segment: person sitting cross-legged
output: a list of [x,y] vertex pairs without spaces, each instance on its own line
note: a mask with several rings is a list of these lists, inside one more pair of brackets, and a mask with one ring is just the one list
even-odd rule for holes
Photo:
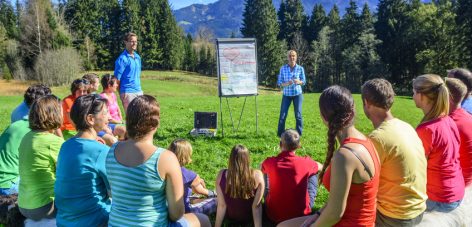
[[172,152],[154,145],[153,136],[156,132],[160,123],[160,107],[155,98],[148,95],[141,95],[132,100],[128,107],[126,123],[128,135],[128,140],[115,143],[109,151],[106,160],[106,171],[111,190],[111,196],[113,200],[108,225],[112,226],[210,226],[210,222],[207,216],[202,214],[184,214],[185,210],[183,201],[184,189],[181,169],[176,156]]
[[103,226],[107,225],[111,204],[111,200],[108,195],[108,183],[105,168],[105,160],[109,147],[97,141],[97,133],[107,126],[108,120],[108,111],[106,105],[106,100],[97,95],[85,95],[77,98],[74,103],[70,112],[70,116],[78,131],[77,135],[64,142],[59,152],[55,186],[55,202],[58,209],[56,220],[58,226]]

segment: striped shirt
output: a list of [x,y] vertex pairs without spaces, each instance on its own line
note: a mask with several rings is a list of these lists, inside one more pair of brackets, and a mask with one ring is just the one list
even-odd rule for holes
[[161,153],[165,150],[159,147],[150,158],[144,163],[135,167],[128,167],[124,166],[116,161],[115,154],[116,143],[110,150],[107,156],[106,163],[106,169],[113,199],[108,226],[168,226],[168,212],[165,188],[165,182],[159,175],[157,168],[157,164]]
[[[290,65],[286,64],[281,67],[280,72],[278,76],[277,85],[281,86],[282,83],[286,83],[292,80],[296,79],[301,80],[303,84],[302,85],[306,85],[306,80],[305,76],[304,69],[303,67],[297,64],[295,66],[292,72],[290,69]],[[296,96],[302,94],[302,89],[301,85],[296,84],[286,86],[282,87],[284,96]]]

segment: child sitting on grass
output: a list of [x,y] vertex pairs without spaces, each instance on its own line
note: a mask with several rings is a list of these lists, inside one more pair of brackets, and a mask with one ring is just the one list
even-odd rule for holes
[[[176,156],[180,164],[183,178],[184,190],[184,197],[185,213],[198,213],[211,214],[216,212],[216,207],[217,205],[215,192],[206,188],[204,180],[199,177],[199,175],[192,171],[185,168],[184,166],[191,163],[192,148],[191,144],[187,141],[183,139],[175,139],[170,145],[168,149],[173,152]],[[191,198],[192,191],[198,194],[208,197],[208,199],[196,200]]]

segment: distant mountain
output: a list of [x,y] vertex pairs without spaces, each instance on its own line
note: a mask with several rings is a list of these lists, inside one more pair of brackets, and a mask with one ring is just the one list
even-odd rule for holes
[[[216,37],[230,37],[233,31],[237,36],[241,36],[240,29],[244,7],[244,0],[221,0],[207,5],[195,4],[174,11],[174,14],[179,25],[183,28],[186,33],[196,34],[200,26],[201,27],[206,27],[213,31]],[[322,4],[328,14],[334,4],[336,4],[340,10],[342,15],[349,4],[349,0],[301,0],[306,14],[310,16],[312,12],[314,5],[318,3]],[[369,5],[372,11],[376,11],[378,0],[356,0],[356,1],[360,10],[365,3]],[[283,0],[273,0],[274,7],[278,10],[282,1]]]

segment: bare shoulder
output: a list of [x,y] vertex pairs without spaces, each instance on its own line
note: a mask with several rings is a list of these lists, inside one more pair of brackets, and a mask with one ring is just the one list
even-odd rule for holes
[[227,169],[221,169],[218,174],[217,177],[217,181],[218,183],[221,179],[222,175],[225,171]]
[[254,169],[253,172],[254,180],[255,178],[256,182],[259,182],[257,183],[263,182],[263,175],[262,171],[258,169]]

